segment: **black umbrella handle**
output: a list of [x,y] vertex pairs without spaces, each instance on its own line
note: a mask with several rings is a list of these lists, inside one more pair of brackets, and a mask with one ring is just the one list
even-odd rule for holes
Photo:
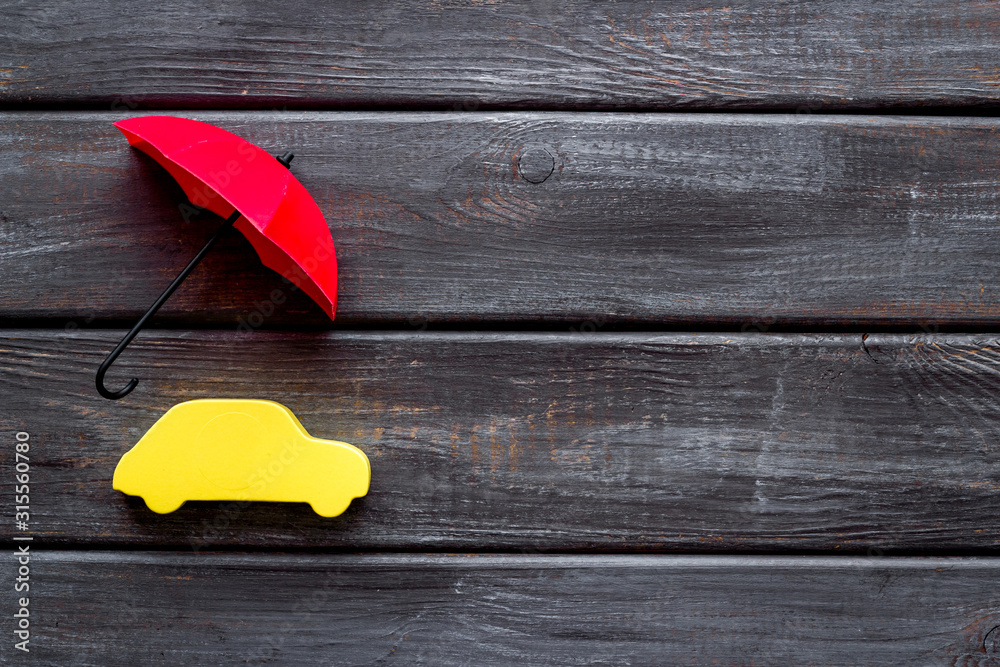
[[110,391],[104,385],[104,376],[112,364],[150,319],[156,313],[187,277],[198,265],[206,255],[222,236],[224,232],[232,226],[241,215],[239,211],[235,210],[198,253],[172,282],[99,367],[96,377],[96,386],[99,393],[105,398],[115,400],[120,399],[129,394],[138,385],[138,379],[132,378],[124,388],[118,391]]
[[[114,350],[109,354],[99,368],[96,375],[96,387],[101,396],[108,399],[117,400],[129,394],[138,384],[138,378],[132,378],[126,386],[119,391],[113,392],[107,389],[104,385],[105,375],[112,364],[136,336],[148,321],[169,298],[185,279],[192,272],[221,237],[225,231],[231,227],[241,215],[239,210],[235,210],[224,223],[147,311],[122,340]],[[287,152],[275,159],[285,167],[290,169],[290,162],[295,156],[291,153]]]

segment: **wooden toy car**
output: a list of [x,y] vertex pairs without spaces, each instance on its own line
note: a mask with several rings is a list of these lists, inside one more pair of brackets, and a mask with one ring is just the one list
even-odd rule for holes
[[310,436],[292,412],[276,402],[256,400],[205,399],[180,403],[164,414],[120,461],[114,473],[113,488],[127,494],[143,497],[150,510],[159,513],[170,513],[189,500],[230,500],[306,502],[321,516],[332,517],[344,512],[352,500],[367,494],[370,481],[370,462],[361,450],[347,443],[319,439]]

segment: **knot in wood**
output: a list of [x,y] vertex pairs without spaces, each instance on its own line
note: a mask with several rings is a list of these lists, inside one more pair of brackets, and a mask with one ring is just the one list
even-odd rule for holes
[[518,159],[518,171],[522,178],[527,181],[536,184],[541,183],[547,179],[554,170],[554,157],[546,150],[539,147],[533,147],[527,149],[522,152]]

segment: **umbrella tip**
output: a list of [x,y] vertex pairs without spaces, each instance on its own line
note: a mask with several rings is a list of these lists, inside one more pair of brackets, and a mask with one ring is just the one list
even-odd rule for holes
[[277,161],[287,168],[290,168],[290,163],[294,156],[291,152],[287,152],[280,156],[276,156]]

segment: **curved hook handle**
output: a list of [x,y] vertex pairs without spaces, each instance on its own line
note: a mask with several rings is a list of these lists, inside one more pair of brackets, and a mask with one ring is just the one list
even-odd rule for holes
[[108,356],[100,366],[96,376],[96,387],[100,395],[107,399],[114,400],[120,399],[127,395],[134,390],[138,383],[138,378],[132,378],[124,388],[115,392],[108,390],[104,385],[105,374],[112,364],[138,332],[140,327],[137,325]]

